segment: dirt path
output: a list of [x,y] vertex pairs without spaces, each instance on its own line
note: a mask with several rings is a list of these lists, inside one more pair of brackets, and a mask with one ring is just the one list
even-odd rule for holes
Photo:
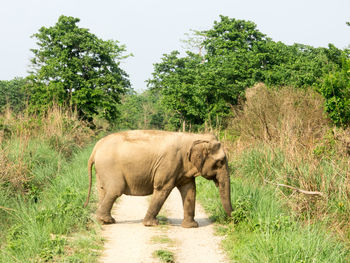
[[225,256],[221,251],[220,246],[220,237],[214,236],[213,226],[204,212],[198,203],[196,205],[196,219],[199,224],[199,228],[186,229],[181,227],[183,212],[181,197],[178,190],[174,189],[165,203],[160,215],[168,217],[168,221],[165,225],[161,225],[156,227],[147,227],[143,226],[142,221],[148,207],[148,197],[140,197],[122,196],[114,207],[113,215],[118,223],[111,225],[105,225],[103,228],[103,235],[106,240],[105,249],[99,262],[147,263],[162,262],[152,255],[156,250],[163,250],[172,252],[175,258],[175,263],[189,262],[193,263],[200,262],[228,262]]

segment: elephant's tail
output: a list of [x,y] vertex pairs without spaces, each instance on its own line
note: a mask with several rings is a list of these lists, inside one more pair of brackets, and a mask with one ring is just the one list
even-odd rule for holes
[[84,202],[84,206],[85,208],[88,204],[90,198],[92,183],[92,167],[94,163],[95,151],[96,150],[94,150],[90,157],[88,161],[88,168],[89,182],[89,186],[87,198],[85,204]]

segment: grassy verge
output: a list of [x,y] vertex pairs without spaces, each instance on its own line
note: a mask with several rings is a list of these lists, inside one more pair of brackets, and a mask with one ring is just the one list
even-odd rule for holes
[[92,149],[92,145],[85,148],[88,141],[92,140],[93,132],[72,113],[64,112],[58,108],[54,108],[45,116],[30,116],[25,113],[15,115],[8,111],[0,116],[0,262],[95,262],[102,241],[97,235],[98,225],[90,219],[90,211],[82,207],[87,194],[88,182],[86,164]]
[[[102,244],[102,240],[95,234],[98,229],[98,225],[90,219],[90,211],[82,206],[86,197],[87,191],[87,178],[86,163],[93,147],[91,146],[75,154],[69,162],[61,161],[59,170],[55,177],[50,181],[40,193],[35,196],[35,200],[32,198],[25,200],[18,195],[3,206],[11,207],[11,210],[5,212],[12,218],[8,224],[9,228],[2,242],[0,258],[0,262],[9,262],[9,258],[13,262],[93,262],[99,254],[98,250]],[[50,172],[49,168],[41,167],[42,173],[47,174]]]

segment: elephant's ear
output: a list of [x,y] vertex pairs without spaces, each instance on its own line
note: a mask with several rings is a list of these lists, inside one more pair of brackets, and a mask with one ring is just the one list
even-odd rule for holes
[[188,155],[188,159],[197,169],[200,174],[202,170],[202,169],[205,159],[208,155],[208,147],[209,141],[199,140],[195,140],[197,141],[194,141],[187,155]]

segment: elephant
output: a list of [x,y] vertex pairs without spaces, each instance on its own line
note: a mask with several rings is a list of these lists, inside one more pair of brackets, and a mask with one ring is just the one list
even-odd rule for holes
[[96,213],[97,220],[105,224],[116,223],[115,219],[111,215],[111,210],[115,200],[123,194],[135,196],[144,196],[153,194],[146,214],[143,220],[144,226],[153,226],[158,224],[156,217],[169,194],[175,186],[180,191],[184,209],[184,216],[181,226],[187,228],[198,227],[198,223],[194,220],[196,191],[195,178],[200,175],[209,180],[213,181],[219,189],[220,199],[227,216],[231,216],[232,208],[230,197],[230,179],[227,159],[223,147],[213,134],[200,134],[162,131],[156,130],[132,130],[110,134],[97,142],[88,161],[89,186],[87,198],[84,207],[88,204],[91,192],[92,176],[92,167],[95,166],[99,201]]

